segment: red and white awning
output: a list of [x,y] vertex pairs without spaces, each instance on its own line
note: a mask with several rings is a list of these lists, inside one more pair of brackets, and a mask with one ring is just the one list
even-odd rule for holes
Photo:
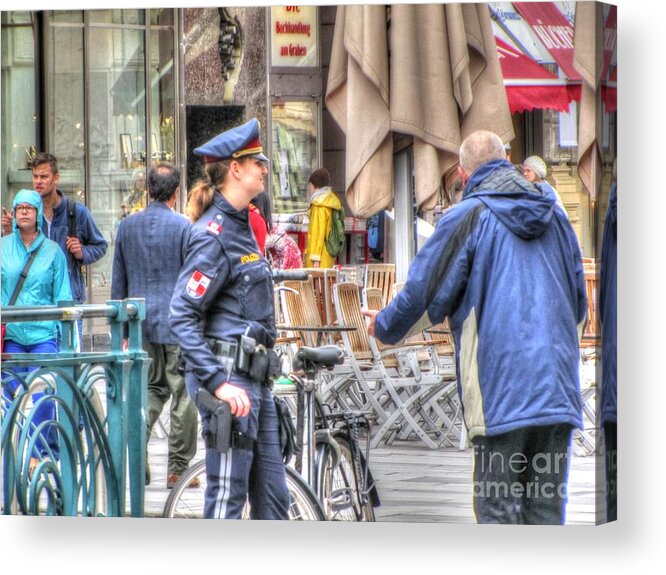
[[571,81],[580,81],[581,77],[573,65],[574,45],[574,30],[573,26],[553,2],[513,2],[514,6],[531,27],[541,42],[556,61],[564,76]]
[[555,74],[538,64],[519,50],[496,36],[497,49],[510,109],[512,114],[535,109],[552,109],[566,112],[569,108],[569,103],[574,99],[575,93],[568,89],[566,82],[558,78]]
[[[494,2],[488,3],[493,13],[493,27],[509,105],[512,113],[541,109],[568,110],[570,102],[581,100],[581,75],[574,66],[574,27],[556,2],[517,2],[511,3]],[[605,20],[603,44],[604,62],[601,84],[602,100],[607,111],[617,110],[616,65],[617,7],[609,6]],[[557,63],[559,70],[559,76],[553,73],[538,62]]]

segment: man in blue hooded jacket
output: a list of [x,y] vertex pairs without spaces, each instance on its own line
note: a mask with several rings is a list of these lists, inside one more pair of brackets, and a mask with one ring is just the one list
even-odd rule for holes
[[405,287],[382,312],[365,312],[371,319],[368,333],[391,345],[448,317],[454,335],[459,393],[475,458],[474,481],[474,510],[479,523],[563,524],[564,520],[569,449],[573,428],[583,426],[578,375],[580,337],[586,317],[586,293],[581,255],[575,234],[563,211],[555,208],[555,199],[538,185],[529,183],[507,160],[502,140],[492,132],[476,131],[466,138],[461,147],[459,174],[465,187],[461,202],[442,216],[433,234],[412,262]]
[[606,470],[606,515],[607,521],[617,520],[617,184],[614,180],[611,188],[602,241],[600,296],[599,306],[602,331],[602,352],[601,413],[600,420],[604,433]]

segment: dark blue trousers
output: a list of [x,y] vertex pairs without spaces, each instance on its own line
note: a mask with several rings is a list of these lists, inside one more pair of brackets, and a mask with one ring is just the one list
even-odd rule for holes
[[604,431],[605,451],[606,489],[606,518],[608,522],[617,520],[617,422],[606,422],[603,426]]
[[[251,402],[250,415],[240,418],[234,417],[234,429],[243,433],[255,440],[252,449],[232,448],[226,453],[221,453],[214,448],[206,448],[206,463],[207,485],[205,495],[204,518],[241,519],[245,503],[249,500],[252,519],[288,520],[289,494],[286,482],[285,468],[280,447],[278,419],[273,398],[268,388],[252,380],[233,374],[230,383],[245,389]],[[199,383],[189,371],[186,375],[186,383],[189,395],[194,400]],[[209,430],[210,414],[201,410],[204,437]]]
[[472,439],[475,465],[474,472],[474,509],[478,523],[531,524],[564,524],[572,427],[568,424],[527,427],[494,436],[479,436]]

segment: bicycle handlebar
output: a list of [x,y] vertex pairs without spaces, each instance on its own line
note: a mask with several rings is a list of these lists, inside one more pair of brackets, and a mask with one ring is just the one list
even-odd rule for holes
[[283,270],[273,269],[272,274],[273,282],[278,283],[286,281],[303,281],[308,279],[309,275],[307,271],[303,270],[295,269],[291,269]]

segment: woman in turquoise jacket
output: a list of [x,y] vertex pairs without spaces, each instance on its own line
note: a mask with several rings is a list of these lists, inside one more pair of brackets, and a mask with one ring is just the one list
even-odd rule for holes
[[[31,267],[15,303],[16,306],[54,305],[61,301],[68,301],[72,299],[65,254],[57,243],[45,237],[37,223],[42,221],[42,201],[38,193],[32,190],[20,190],[13,200],[13,233],[2,238],[2,257],[1,272],[2,306],[7,306],[29,255],[37,250]],[[3,352],[8,354],[17,353],[57,353],[59,344],[59,321],[34,321],[7,324]],[[31,419],[34,425],[55,418],[54,403],[44,401]],[[10,402],[16,394],[19,383],[15,380],[9,380],[3,388],[3,398]],[[46,428],[47,442],[57,458],[57,440],[54,428]],[[37,448],[43,454],[49,452],[42,442]],[[34,393],[33,402],[37,401],[44,393]],[[32,459],[31,468],[36,464],[36,458]]]

